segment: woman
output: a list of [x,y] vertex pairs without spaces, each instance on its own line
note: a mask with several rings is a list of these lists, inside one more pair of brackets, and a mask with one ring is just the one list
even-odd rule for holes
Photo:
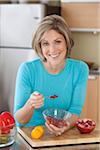
[[[32,47],[36,50],[37,53],[40,58],[29,62],[25,62],[20,66],[17,77],[16,84],[15,98],[14,113],[18,127],[23,125],[28,126],[32,126],[41,125],[45,124],[50,131],[56,135],[60,135],[64,132],[73,127],[78,118],[79,117],[83,107],[86,93],[86,89],[88,77],[88,69],[87,65],[83,62],[78,60],[69,59],[68,57],[70,54],[73,44],[73,42],[69,28],[63,18],[57,15],[51,15],[45,17],[41,22],[38,27],[34,35],[32,43]],[[64,109],[72,113],[71,119],[70,117],[67,122],[68,126],[61,128],[59,128],[46,122],[46,124],[42,114],[43,110],[47,108],[51,108],[52,107],[58,108],[60,109]],[[50,100],[47,96],[51,96],[52,95],[58,96],[54,100]],[[39,94],[35,94],[37,90]]]

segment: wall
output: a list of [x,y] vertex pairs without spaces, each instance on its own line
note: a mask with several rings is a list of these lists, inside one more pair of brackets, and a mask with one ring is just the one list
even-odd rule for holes
[[72,51],[72,57],[80,59],[83,59],[88,61],[92,61],[96,63],[96,64],[100,66],[100,32],[95,34],[91,32],[73,32],[72,34],[75,44]]

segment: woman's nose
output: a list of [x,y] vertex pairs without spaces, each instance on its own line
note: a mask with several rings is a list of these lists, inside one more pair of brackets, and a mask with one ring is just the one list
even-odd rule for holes
[[57,47],[53,44],[51,44],[49,48],[49,51],[53,53],[55,52],[56,48]]

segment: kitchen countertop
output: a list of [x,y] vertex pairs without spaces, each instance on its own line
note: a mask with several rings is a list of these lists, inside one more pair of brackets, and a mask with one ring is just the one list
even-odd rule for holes
[[94,80],[98,78],[97,77],[100,75],[89,74],[88,79]]
[[[65,150],[100,150],[100,142],[99,137],[97,141],[96,139],[97,142],[93,142],[82,144],[75,144],[77,143],[73,144],[62,145],[62,146],[60,145],[56,146],[42,147],[38,147],[40,148],[36,147],[34,148],[30,146],[30,144],[25,140],[21,134],[17,133],[17,135],[16,142],[10,146],[4,147],[5,148],[0,148],[0,150],[34,150],[32,149],[37,150],[62,150],[60,149]],[[94,131],[94,132],[95,133],[91,134],[93,137],[94,138],[96,137],[92,135],[97,132]],[[76,133],[73,133],[73,137],[74,135]],[[38,146],[38,142],[39,142],[38,140],[37,144]],[[98,131],[98,129],[96,130],[97,131]],[[82,136],[84,136],[83,134]]]
[[100,143],[88,144],[81,144],[75,145],[71,146],[73,145],[61,146],[52,147],[42,148],[33,148],[23,139],[21,135],[17,134],[17,138],[15,143],[13,145],[3,148],[0,149],[1,150],[34,150],[32,149],[37,150],[62,150],[60,149],[67,150],[100,150]]
[[18,128],[18,133],[20,133],[20,134],[27,142],[30,145],[34,148],[46,147],[49,146],[47,147],[56,146],[54,145],[59,146],[64,145],[68,146],[69,144],[72,145],[84,143],[86,144],[87,143],[93,143],[100,142],[100,131],[98,127],[96,128],[95,129],[92,133],[88,134],[81,134],[76,127],[71,129],[60,136],[57,136],[57,137],[49,133],[47,127],[46,129],[44,125],[43,127],[44,129],[44,133],[43,137],[38,140],[33,139],[31,138],[31,134],[33,127],[24,127]]
[[100,68],[97,69],[99,70],[89,70],[89,75],[100,75]]
[[89,70],[89,75],[88,79],[95,79],[100,76],[100,68],[97,70]]

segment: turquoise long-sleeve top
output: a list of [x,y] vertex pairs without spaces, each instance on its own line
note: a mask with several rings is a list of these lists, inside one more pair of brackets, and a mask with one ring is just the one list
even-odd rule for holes
[[[15,96],[14,105],[14,114],[15,114],[17,110],[23,107],[30,96],[34,91],[37,91],[44,95],[44,106],[38,109],[35,109],[31,120],[25,125],[28,126],[44,125],[45,121],[42,113],[46,108],[50,108],[52,107],[62,109],[64,109],[70,112],[79,116],[80,116],[81,111],[85,101],[86,91],[88,78],[89,70],[87,64],[82,61],[66,58],[66,63],[64,69],[57,74],[51,74],[47,72],[45,68],[44,68],[40,59],[33,60],[31,61],[23,62],[19,68],[17,75],[16,84]],[[54,99],[45,98],[48,96],[52,96],[50,95],[55,95],[58,97]],[[23,126],[17,121],[16,119],[17,126]]]

